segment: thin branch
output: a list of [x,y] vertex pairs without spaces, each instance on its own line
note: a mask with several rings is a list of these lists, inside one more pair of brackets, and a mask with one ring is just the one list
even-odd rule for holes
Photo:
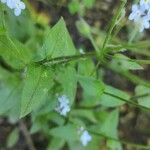
[[[131,97],[129,100],[122,98],[111,93],[105,92],[104,93],[104,94],[114,97],[119,100],[122,101],[126,102],[126,103],[134,106],[138,108],[143,109],[147,111],[150,111],[150,108],[140,105],[133,101],[131,100],[137,100],[138,98],[142,98],[146,97],[150,95],[150,93],[148,93],[136,96]],[[100,103],[99,105],[91,106],[80,106],[77,108],[84,109],[94,109],[98,108],[102,106]]]
[[130,104],[138,108],[143,109],[147,111],[150,111],[150,108],[140,105],[133,101],[131,101],[131,99],[128,100],[120,97],[111,93],[105,92],[104,93],[104,94],[109,95],[118,99],[119,100],[126,102],[129,104]]
[[50,63],[48,64],[53,64],[61,62],[66,62],[74,60],[78,60],[79,59],[91,57],[96,56],[96,53],[94,52],[88,52],[88,53],[77,55],[68,56],[64,56],[48,59],[44,59],[40,61],[36,62],[36,63],[41,64]]
[[22,132],[24,136],[29,149],[30,150],[36,150],[33,143],[32,139],[29,132],[28,131],[26,126],[23,120],[21,120],[19,121],[20,129]]

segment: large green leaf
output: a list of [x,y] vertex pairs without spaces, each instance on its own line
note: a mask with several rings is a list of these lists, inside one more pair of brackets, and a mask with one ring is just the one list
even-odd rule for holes
[[23,67],[30,62],[31,58],[31,56],[27,48],[22,44],[18,41],[9,37],[8,35],[0,35],[0,56],[4,57],[3,58],[7,63],[15,68],[21,68]]
[[41,50],[41,53],[42,57],[47,58],[53,58],[63,56],[74,55],[75,53],[75,48],[72,41],[70,36],[67,30],[64,20],[61,18],[59,22],[51,29],[50,30],[46,36],[45,41]]
[[53,83],[52,79],[52,75],[51,71],[48,71],[44,69],[40,66],[30,65],[27,69],[27,73],[25,81],[24,80],[25,84],[23,90],[23,92],[21,102],[21,117],[23,117],[29,113],[42,105],[47,95],[50,88],[52,87]]

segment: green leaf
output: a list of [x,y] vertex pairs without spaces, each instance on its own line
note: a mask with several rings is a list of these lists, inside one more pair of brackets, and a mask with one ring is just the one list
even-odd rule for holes
[[[20,106],[19,104],[18,106],[18,101],[20,100],[21,90],[22,92],[22,87],[20,83],[20,81],[16,76],[16,74],[12,74],[1,68],[0,69],[0,105],[1,103],[0,108],[0,115],[2,115],[8,113],[8,111],[13,111],[15,106],[15,110],[19,110]],[[15,117],[17,115],[16,113]]]
[[27,73],[25,81],[24,80],[25,84],[23,90],[23,92],[21,102],[21,117],[23,117],[39,107],[43,104],[45,100],[49,90],[53,85],[52,76],[52,72],[44,69],[40,66],[30,65],[27,69]]
[[95,0],[83,0],[84,3],[87,8],[92,8],[92,7],[94,4]]
[[114,58],[111,65],[112,65],[113,68],[117,68],[123,71],[130,70],[140,70],[144,68],[137,63],[126,56],[121,54],[116,54],[114,57]]
[[85,20],[81,19],[80,20],[76,22],[76,26],[80,34],[87,38],[89,38],[91,33],[91,30],[90,26]]
[[107,143],[108,149],[115,150],[123,150],[121,143],[113,140],[107,140]]
[[97,104],[99,101],[100,96],[103,94],[104,90],[104,88],[105,88],[103,83],[99,80],[96,79],[92,77],[88,77],[80,76],[78,74],[77,78],[78,76],[78,80],[80,84],[83,89],[83,96],[84,102],[83,100],[83,105],[88,105],[92,106]]
[[93,112],[88,110],[80,109],[75,109],[71,111],[70,114],[73,118],[75,117],[79,117],[84,118],[94,123],[98,122],[97,121],[95,117]]
[[63,139],[57,138],[53,138],[49,144],[48,148],[46,149],[49,150],[58,150],[62,149],[65,143],[65,140]]
[[74,45],[70,36],[66,27],[64,20],[61,18],[59,22],[51,29],[50,30],[46,36],[45,41],[41,50],[41,54],[43,58],[53,58],[57,57],[64,56],[74,55],[76,53]]
[[22,44],[18,41],[9,37],[8,35],[0,35],[0,56],[4,57],[3,58],[7,63],[15,68],[19,68],[19,69],[21,68],[22,69],[25,65],[29,63],[31,59],[31,55],[29,53],[28,49]]
[[78,132],[77,131],[77,127],[76,126],[72,124],[67,124],[69,125],[57,127],[50,130],[50,134],[55,137],[64,139],[65,140],[70,140],[68,141],[72,140],[70,141],[74,140],[78,140],[79,138]]
[[70,13],[73,14],[77,13],[80,9],[80,3],[76,0],[74,0],[70,2],[68,6],[69,10]]
[[7,148],[12,148],[17,142],[19,138],[19,133],[17,128],[15,128],[9,135],[7,139]]
[[118,110],[114,110],[116,111],[111,111],[113,112],[109,113],[107,117],[102,124],[101,128],[101,132],[105,135],[110,137],[117,138],[118,137],[117,134],[118,131],[117,130],[119,119],[119,114]]
[[[91,126],[89,131],[93,131],[92,132],[101,134],[107,137],[108,137],[116,139],[118,139],[118,129],[119,117],[119,113],[118,109],[110,112],[103,111],[99,112],[99,123],[95,124],[96,125]],[[108,138],[107,141],[107,145],[108,149],[116,150],[117,149],[121,150],[121,146],[120,143],[115,141],[111,140]]]
[[[79,61],[78,66],[78,73],[83,76],[90,76],[93,71],[94,71],[95,67],[95,66],[92,60],[90,59],[86,59]],[[95,74],[94,75],[95,77]]]
[[123,98],[127,100],[131,99],[130,98],[130,97],[127,93],[115,88],[111,86],[106,85],[105,88],[105,92],[118,96],[116,97],[114,97],[110,95],[105,94],[105,93],[101,95],[100,100],[100,104],[107,107],[114,107],[123,105],[125,102],[124,102],[119,99],[117,99],[117,97]]
[[[150,108],[150,88],[146,87],[142,85],[140,85],[136,87],[135,91],[137,98],[139,95],[140,97],[138,99],[138,103],[143,106]],[[144,96],[140,96],[141,95],[142,95]]]
[[73,103],[76,95],[77,84],[76,71],[74,67],[75,66],[66,66],[66,67],[59,70],[58,69],[57,75],[58,73],[58,80],[61,84],[63,92],[62,90],[62,94],[66,95],[69,99],[71,104]]

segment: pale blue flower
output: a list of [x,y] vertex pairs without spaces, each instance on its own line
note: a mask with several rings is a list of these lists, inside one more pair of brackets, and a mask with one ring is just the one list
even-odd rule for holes
[[17,16],[19,16],[20,15],[22,10],[25,9],[25,5],[22,1],[18,0],[14,0],[16,1],[14,10],[14,14]]
[[92,139],[91,135],[89,134],[87,130],[84,130],[80,138],[80,140],[83,146],[86,146]]
[[150,8],[150,0],[140,0],[140,5],[146,9],[144,10],[149,10]]
[[20,0],[0,0],[2,3],[6,3],[6,4],[9,8],[14,10],[14,14],[17,16],[19,16],[20,15],[22,10],[25,9],[25,3]]
[[149,29],[150,28],[150,24],[148,16],[145,16],[141,18],[140,25],[140,32],[143,32],[145,28],[146,29]]
[[135,5],[132,6],[132,11],[130,15],[129,16],[129,20],[132,20],[136,22],[137,21],[141,18],[141,15],[144,15],[144,11],[143,10],[141,6],[140,8],[140,6],[135,4]]
[[62,116],[66,116],[67,114],[70,110],[69,100],[67,96],[65,95],[58,97],[58,103],[56,109],[55,107],[55,111],[56,111],[62,115]]

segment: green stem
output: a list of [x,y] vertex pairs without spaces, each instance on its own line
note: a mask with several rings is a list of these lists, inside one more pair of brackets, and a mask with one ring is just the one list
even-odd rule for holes
[[102,47],[102,55],[104,53],[105,49],[105,48],[107,44],[111,38],[112,35],[111,35],[113,31],[114,27],[115,29],[116,23],[120,15],[122,10],[124,7],[126,3],[126,0],[122,0],[120,5],[116,13],[112,19],[110,26],[105,39]]
[[104,93],[104,94],[117,98],[119,100],[123,101],[136,107],[147,111],[150,111],[150,108],[140,105],[133,101],[125,99],[111,93],[105,92]]
[[92,35],[90,33],[89,37],[89,41],[90,40],[93,46],[97,53],[99,52],[99,49],[96,43],[95,42],[95,41]]
[[149,150],[150,148],[149,146],[141,145],[143,144],[132,143],[128,141],[122,139],[118,139],[108,136],[104,135],[103,133],[99,133],[91,131],[87,129],[89,132],[95,135],[103,137],[108,140],[111,140],[122,143],[123,144],[130,145],[132,147],[141,148],[139,149],[145,150]]
[[[110,96],[111,96],[121,101],[126,102],[126,103],[134,106],[141,109],[148,111],[150,111],[150,108],[140,105],[133,101],[133,100],[137,100],[137,99],[146,97],[150,95],[150,93],[148,93],[144,94],[131,97],[129,100],[122,98],[111,93],[105,92],[103,93]],[[102,106],[100,103],[99,105],[91,106],[83,106],[77,107],[80,109],[94,109],[98,108]]]
[[96,56],[96,53],[94,52],[91,52],[87,53],[78,55],[66,56],[58,57],[50,59],[46,59],[36,62],[37,63],[42,65],[43,64],[47,64],[45,63],[50,64],[55,64],[69,62],[75,60],[86,58]]
[[106,65],[108,66],[104,66],[106,67],[114,72],[115,72],[125,77],[133,83],[136,84],[141,85],[139,84],[146,86],[146,87],[150,87],[150,82],[149,82],[145,80],[140,78],[132,73],[128,72],[130,71],[125,71],[121,72],[123,71],[118,71],[118,70],[111,67],[112,66]]

